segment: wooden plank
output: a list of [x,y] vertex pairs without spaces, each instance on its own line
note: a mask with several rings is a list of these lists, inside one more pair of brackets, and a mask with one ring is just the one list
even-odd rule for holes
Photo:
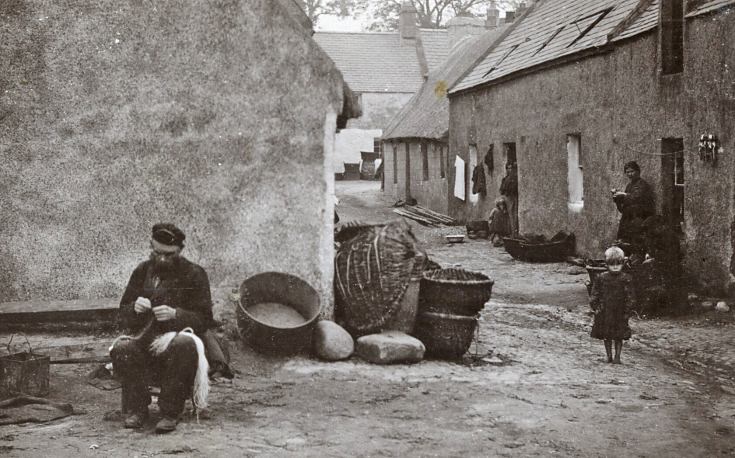
[[437,219],[447,223],[456,224],[456,220],[446,215],[436,212],[424,207],[416,206],[416,208],[420,209],[420,211]]
[[422,217],[414,213],[406,211],[399,209],[394,209],[393,212],[428,226],[436,227],[438,225],[433,222]]
[[56,300],[11,302],[0,303],[0,322],[7,324],[14,323],[34,323],[67,322],[108,321],[117,319],[120,299],[104,298],[102,299]]

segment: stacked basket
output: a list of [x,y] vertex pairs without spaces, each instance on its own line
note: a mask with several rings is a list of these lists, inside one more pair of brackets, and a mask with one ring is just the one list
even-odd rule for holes
[[490,298],[494,281],[482,273],[468,271],[461,269],[452,268],[432,270],[424,273],[421,282],[419,302],[419,311],[414,334],[425,344],[427,354],[436,357],[448,359],[460,358],[469,348],[476,328],[479,313]]

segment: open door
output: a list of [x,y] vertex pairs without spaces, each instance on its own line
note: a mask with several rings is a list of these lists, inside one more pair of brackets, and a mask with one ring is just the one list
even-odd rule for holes
[[678,233],[683,232],[684,216],[685,170],[684,172],[684,146],[682,138],[663,138],[661,148],[661,158],[662,162],[661,171],[661,199],[662,214],[671,227]]

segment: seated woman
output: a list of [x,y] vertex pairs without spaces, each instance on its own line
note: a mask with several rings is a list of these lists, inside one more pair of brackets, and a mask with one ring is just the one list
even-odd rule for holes
[[499,196],[495,201],[495,208],[491,211],[488,219],[489,221],[489,231],[488,236],[490,241],[493,242],[494,246],[501,246],[503,242],[502,238],[510,235],[511,231],[510,222],[510,218],[505,198]]

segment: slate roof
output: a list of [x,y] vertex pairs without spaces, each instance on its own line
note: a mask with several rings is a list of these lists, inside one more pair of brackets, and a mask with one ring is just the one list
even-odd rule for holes
[[[410,42],[402,44],[399,33],[395,32],[316,32],[313,37],[335,62],[352,90],[356,92],[378,92],[415,93],[424,81],[422,69],[416,45]],[[448,35],[446,30],[420,29],[420,37],[429,71],[439,66],[448,56]]]
[[383,135],[382,139],[414,138],[440,139],[448,134],[449,118],[449,101],[446,93],[448,88],[459,80],[499,39],[506,26],[479,35],[467,37],[458,43],[442,66],[430,73],[428,78],[419,91],[390,122]]
[[656,28],[658,24],[658,19],[660,3],[659,0],[653,0],[645,9],[644,11],[640,12],[638,17],[611,41],[617,41],[632,37],[650,30]]
[[[508,36],[496,47],[449,92],[453,93],[491,82],[537,65],[607,44],[609,35],[615,30],[617,26],[627,20],[634,20],[620,35],[614,36],[613,40],[626,38],[647,31],[656,26],[657,9],[644,0],[541,0],[536,3],[516,22]],[[642,12],[638,10],[639,4],[648,7]]]
[[716,11],[722,8],[729,6],[735,6],[735,0],[716,0],[709,2],[702,5],[698,8],[685,16],[687,17],[692,17]]
[[424,51],[429,71],[433,71],[440,67],[445,61],[449,54],[449,44],[448,33],[446,29],[420,29],[420,36]]

